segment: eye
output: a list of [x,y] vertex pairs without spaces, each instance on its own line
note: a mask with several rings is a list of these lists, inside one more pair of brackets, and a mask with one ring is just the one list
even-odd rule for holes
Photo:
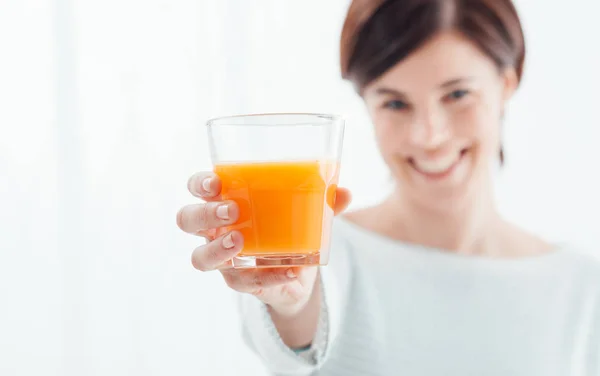
[[469,91],[467,90],[455,90],[446,96],[447,99],[452,100],[458,100],[462,98],[463,98],[469,94]]
[[384,108],[386,108],[394,110],[402,110],[408,107],[408,105],[404,102],[400,100],[390,100],[392,101],[385,102],[383,105]]

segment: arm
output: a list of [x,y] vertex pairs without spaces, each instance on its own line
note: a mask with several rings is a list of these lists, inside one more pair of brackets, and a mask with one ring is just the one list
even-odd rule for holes
[[[239,303],[243,325],[243,337],[245,342],[262,360],[269,370],[275,374],[296,375],[311,375],[326,362],[335,343],[343,318],[342,314],[346,305],[351,268],[346,249],[336,247],[333,257],[335,262],[325,267],[321,267],[318,279],[309,302],[297,316],[289,316],[271,312],[269,306],[252,296],[245,294],[239,294]],[[293,350],[310,344],[310,348],[304,351]]]
[[312,292],[307,302],[296,312],[288,312],[277,310],[270,306],[267,309],[271,317],[271,319],[283,343],[291,349],[299,349],[308,347],[312,344],[317,331],[322,308],[321,299],[322,294],[321,289],[321,284],[318,274]]

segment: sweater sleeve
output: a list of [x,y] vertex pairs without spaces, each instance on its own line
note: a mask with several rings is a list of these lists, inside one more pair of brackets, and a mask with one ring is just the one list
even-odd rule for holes
[[350,262],[345,250],[341,251],[338,249],[335,256],[335,263],[320,268],[321,303],[319,321],[314,339],[309,349],[297,353],[284,344],[273,322],[265,304],[252,295],[244,294],[239,294],[239,304],[242,321],[242,333],[244,341],[262,361],[269,371],[276,375],[301,376],[314,374],[328,359],[331,349],[334,345],[343,319],[343,313],[347,298],[350,274]]

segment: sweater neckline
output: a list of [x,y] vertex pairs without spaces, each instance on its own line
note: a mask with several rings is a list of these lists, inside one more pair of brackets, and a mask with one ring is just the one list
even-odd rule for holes
[[520,264],[541,262],[558,258],[565,254],[567,248],[564,244],[556,243],[553,244],[553,250],[545,253],[535,255],[516,257],[493,257],[481,255],[463,254],[440,248],[432,247],[414,243],[403,242],[365,228],[339,215],[335,220],[344,232],[352,236],[357,240],[371,243],[375,243],[385,248],[415,254],[420,254],[427,257],[443,258],[450,260],[481,263],[508,264]]

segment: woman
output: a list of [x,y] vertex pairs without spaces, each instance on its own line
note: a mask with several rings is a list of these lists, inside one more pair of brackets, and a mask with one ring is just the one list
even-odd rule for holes
[[[219,269],[228,285],[240,293],[245,339],[273,373],[292,375],[368,375],[600,375],[600,265],[567,248],[553,245],[503,220],[494,204],[491,175],[503,156],[500,137],[504,108],[519,85],[526,53],[519,19],[511,0],[354,0],[350,7],[341,37],[341,61],[343,77],[352,81],[366,105],[373,122],[379,149],[396,182],[394,192],[381,204],[338,217],[334,226],[331,264],[323,268],[245,270]],[[198,173],[189,180],[190,192],[208,203],[184,207],[178,214],[178,224],[184,231],[209,237],[220,227],[235,222],[239,210],[233,202],[219,202],[220,180],[210,173]],[[193,251],[192,264],[202,271],[217,269],[243,248],[241,233],[231,232],[215,239]],[[337,190],[336,211],[341,213],[351,199],[348,190]]]

